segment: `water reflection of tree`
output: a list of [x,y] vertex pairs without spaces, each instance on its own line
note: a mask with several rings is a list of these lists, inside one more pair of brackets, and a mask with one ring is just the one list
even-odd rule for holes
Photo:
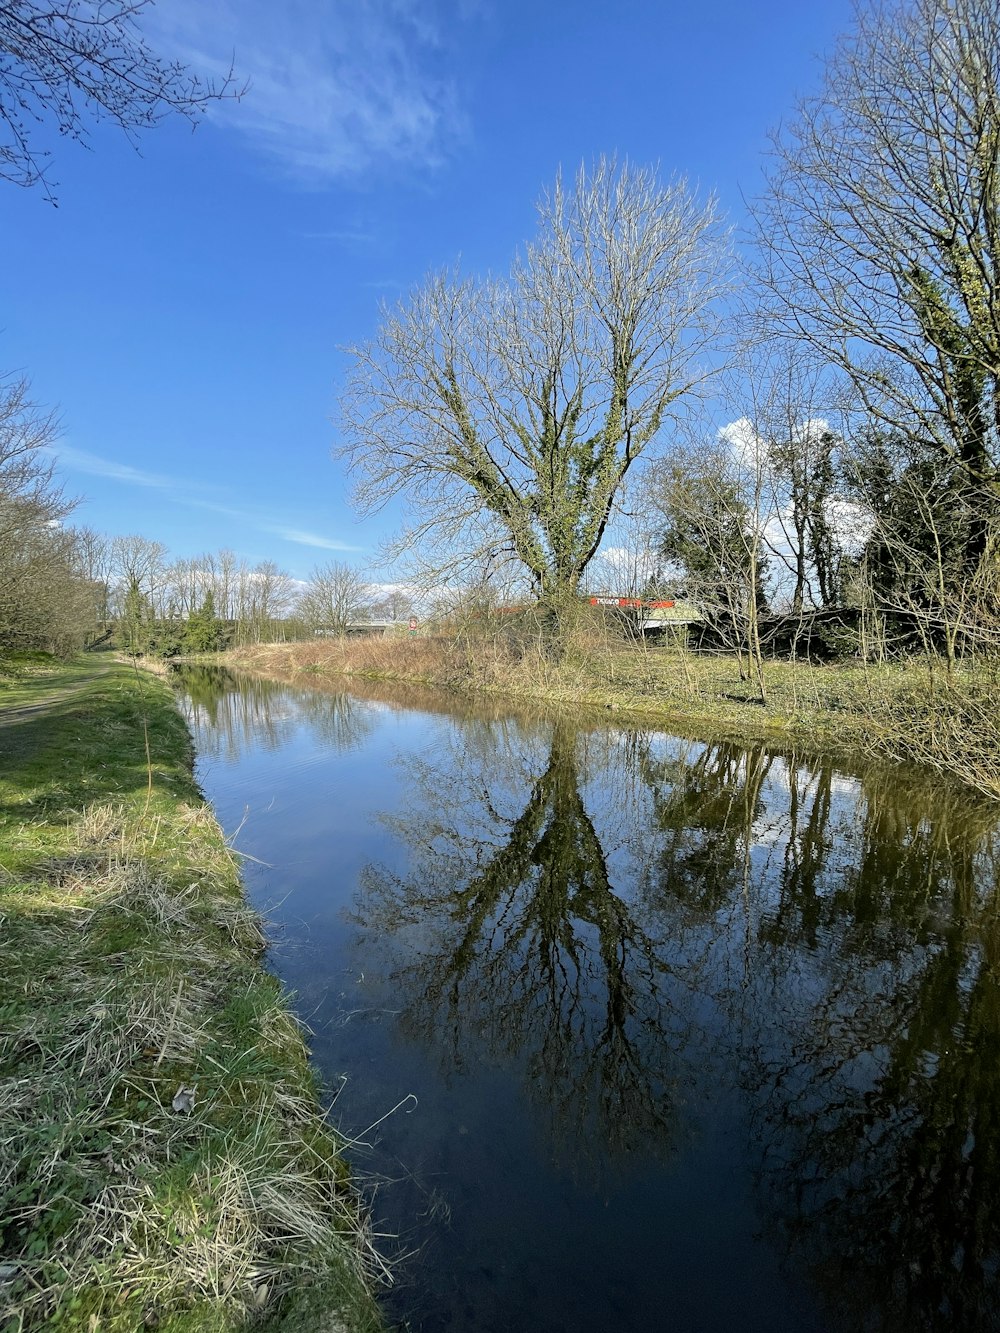
[[236,676],[223,668],[204,665],[185,665],[177,670],[174,678],[182,691],[185,709],[200,755],[236,761],[249,748],[279,749],[288,744],[296,728],[305,722],[319,741],[339,751],[358,747],[375,726],[371,710],[345,692],[324,693],[252,676]]
[[[405,877],[372,867],[366,875],[358,916],[369,955],[383,954],[408,1033],[459,1064],[484,1058],[517,1066],[560,1143],[599,1144],[602,1152],[668,1149],[676,1121],[677,1086],[727,1071],[748,1099],[761,1182],[760,1204],[795,1263],[806,1261],[849,1329],[1000,1329],[1000,910],[995,811],[956,789],[877,767],[845,777],[828,758],[635,734],[576,732],[571,724],[464,718],[452,741],[408,764],[410,806],[390,824],[412,857]],[[218,728],[219,748],[282,743],[307,715],[337,747],[356,745],[371,724],[371,709],[342,695],[315,695],[261,682],[229,684],[209,676],[186,681],[197,716]]]
[[366,873],[358,918],[366,936],[365,949],[387,949],[393,988],[403,996],[403,1029],[428,1045],[446,1043],[449,1066],[485,1053],[493,1061],[521,1063],[532,1100],[549,1119],[556,1143],[571,1143],[577,1163],[589,1142],[607,1156],[641,1142],[644,1152],[670,1141],[677,1048],[691,1037],[676,995],[669,948],[613,883],[597,823],[612,829],[621,812],[604,810],[600,794],[586,791],[587,770],[596,747],[604,764],[612,760],[607,738],[579,733],[567,722],[555,722],[545,749],[525,743],[501,724],[465,727],[459,750],[414,764],[408,774],[413,798],[406,814],[389,822],[411,851],[411,872],[403,878],[371,866]]
[[[551,1105],[553,1125],[580,1142],[597,1135],[605,1149],[669,1144],[676,1080],[689,1080],[691,1062],[722,1058],[749,1100],[765,1210],[797,1261],[806,1260],[849,1328],[995,1328],[1000,1244],[1000,922],[995,811],[951,789],[876,767],[846,779],[827,758],[636,735],[612,741],[557,725],[545,750],[497,724],[467,724],[463,752],[425,758],[414,766],[412,808],[392,825],[412,851],[413,869],[405,879],[370,869],[359,916],[367,934],[383,935],[410,1032],[429,1044],[447,1042],[451,1059],[523,1059],[530,1089],[540,1105]],[[617,888],[629,849],[641,873],[634,893]],[[628,771],[642,776],[628,803],[618,800]],[[713,1053],[692,1039],[696,1020],[711,1034]],[[620,810],[627,804],[632,844]]]
[[994,811],[945,788],[907,784],[879,769],[864,777],[850,830],[842,825],[840,839],[830,837],[831,773],[820,765],[806,805],[790,823],[788,841],[799,844],[794,854],[786,854],[768,912],[762,912],[760,967],[745,1012],[755,1014],[755,1040],[744,1049],[746,1085],[753,1092],[768,1198],[776,1201],[790,1242],[807,1256],[837,1305],[849,1305],[856,1328],[990,1330],[1000,1327],[997,1275],[1000,1264],[1000,932]]
[[675,937],[708,929],[722,940],[710,985],[732,1021],[732,1059],[747,1094],[760,1155],[761,1199],[792,1254],[806,1260],[850,1329],[999,1329],[1000,1317],[1000,885],[996,810],[957,788],[878,766],[846,781],[829,759],[720,744],[669,743],[638,738],[635,757],[648,784],[660,836],[648,861],[644,892],[674,923]]
[[692,910],[699,921],[738,900],[751,869],[754,822],[766,811],[761,794],[775,757],[762,747],[679,742],[657,752],[650,737],[643,737],[636,751],[636,760],[650,796],[652,820],[656,833],[648,869],[653,894],[670,912],[681,906]]

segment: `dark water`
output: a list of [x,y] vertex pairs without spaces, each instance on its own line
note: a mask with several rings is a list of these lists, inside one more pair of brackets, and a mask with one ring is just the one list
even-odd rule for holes
[[272,966],[295,991],[343,1131],[363,1142],[353,1155],[359,1171],[377,1178],[372,1212],[397,1269],[388,1314],[412,1331],[518,1332],[1000,1329],[1000,923],[998,810],[941,780],[888,766],[846,769],[820,757],[470,706],[426,692],[323,693],[188,670],[183,677],[205,791],[246,854],[249,891],[274,922]]

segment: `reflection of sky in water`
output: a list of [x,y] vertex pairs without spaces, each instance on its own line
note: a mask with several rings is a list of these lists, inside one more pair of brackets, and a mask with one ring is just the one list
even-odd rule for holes
[[[336,1114],[355,1135],[413,1094],[376,1132],[358,1167],[393,1180],[378,1190],[374,1212],[421,1260],[402,1264],[392,1310],[418,1330],[794,1329],[931,1328],[943,1309],[955,1328],[990,1328],[997,1238],[962,1184],[974,1164],[983,1198],[1000,1188],[1000,1165],[973,1158],[998,1105],[997,1061],[978,1057],[1000,1039],[994,813],[965,795],[896,768],[841,772],[819,758],[534,719],[522,722],[438,700],[407,711],[391,691],[373,700],[258,685],[242,696],[204,679],[194,683],[200,780],[245,854],[248,889],[273,922],[272,964],[297,995],[318,1064],[332,1086],[346,1075]],[[936,1256],[962,1251],[966,1271],[944,1271]]]

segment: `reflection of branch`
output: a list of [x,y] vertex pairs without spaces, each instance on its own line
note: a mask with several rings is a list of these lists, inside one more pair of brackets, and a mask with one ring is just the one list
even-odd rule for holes
[[[783,1231],[820,1266],[835,1304],[849,1302],[859,1329],[997,1329],[997,1272],[1000,1262],[1000,950],[994,834],[967,811],[952,820],[935,792],[897,794],[875,776],[868,782],[859,849],[846,869],[820,892],[798,903],[799,877],[784,877],[787,890],[767,935],[775,951],[770,971],[756,998],[762,1036],[745,1068],[754,1101],[769,1200],[782,1213]],[[818,938],[822,941],[821,961],[808,984],[786,980]],[[828,795],[820,782],[813,800],[828,809]],[[938,817],[933,823],[927,812],[936,800]]]
[[[956,805],[940,783],[920,785],[891,770],[873,767],[838,795],[830,760],[781,761],[724,745],[683,748],[663,754],[639,752],[663,838],[651,878],[655,901],[666,911],[683,908],[696,931],[706,909],[727,926],[726,966],[738,939],[737,868],[747,867],[747,919],[758,922],[745,974],[725,998],[739,1043],[738,1058],[759,1149],[762,1192],[777,1226],[853,1328],[997,1330],[1000,1259],[1000,931],[998,926],[996,808],[964,798]],[[766,777],[777,771],[782,799]]]
[[[422,807],[391,825],[416,852],[418,871],[405,881],[369,866],[359,922],[374,937],[396,934],[400,957],[392,982],[406,994],[404,1027],[430,1044],[450,1032],[454,1060],[475,1040],[483,1041],[493,1059],[524,1060],[532,1096],[547,1107],[554,1131],[581,1146],[590,1121],[604,1146],[664,1136],[672,1115],[664,1063],[677,1043],[666,1027],[672,1011],[659,983],[667,973],[662,942],[650,937],[612,886],[600,838],[582,797],[577,766],[577,737],[567,724],[555,725],[544,770],[531,781],[519,813],[511,819],[497,813],[524,759],[513,750],[486,750],[490,785],[482,783],[469,747],[457,760],[457,771],[440,770],[422,760],[409,771],[421,784]],[[465,824],[445,832],[442,809]],[[406,951],[406,931],[416,931],[417,945]],[[453,794],[462,792],[462,815]]]
[[685,749],[679,755],[655,758],[648,749],[639,756],[640,767],[652,797],[654,817],[661,837],[657,862],[659,894],[703,911],[715,911],[727,903],[746,877],[755,820],[763,810],[762,791],[775,757],[760,747],[745,748],[722,743],[703,747],[693,756]]

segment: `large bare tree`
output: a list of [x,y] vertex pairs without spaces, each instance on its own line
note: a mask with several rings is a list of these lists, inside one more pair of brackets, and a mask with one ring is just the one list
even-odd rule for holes
[[130,588],[134,587],[148,602],[150,613],[161,619],[167,612],[171,584],[168,576],[167,549],[163,543],[139,534],[123,534],[112,539],[110,550],[110,564],[119,610]]
[[764,252],[763,279],[771,294],[771,313],[790,335],[804,339],[840,371],[851,394],[847,400],[875,428],[912,441],[917,454],[931,449],[955,482],[955,516],[963,531],[962,577],[968,582],[989,572],[988,552],[998,514],[997,470],[1000,454],[1000,14],[995,0],[878,0],[857,10],[855,28],[829,60],[821,92],[800,105],[797,117],[777,139],[769,192],[757,212]]
[[400,546],[436,542],[446,558],[476,562],[508,551],[522,563],[542,601],[558,616],[599,547],[618,491],[629,471],[707,375],[701,355],[717,333],[713,302],[726,278],[726,239],[713,201],[699,202],[683,179],[663,185],[653,171],[602,160],[567,188],[560,177],[539,204],[540,228],[505,280],[462,278],[457,272],[434,275],[394,309],[387,309],[374,341],[351,349],[355,364],[344,406],[345,453],[357,473],[359,506],[368,513],[401,495],[415,517]]

